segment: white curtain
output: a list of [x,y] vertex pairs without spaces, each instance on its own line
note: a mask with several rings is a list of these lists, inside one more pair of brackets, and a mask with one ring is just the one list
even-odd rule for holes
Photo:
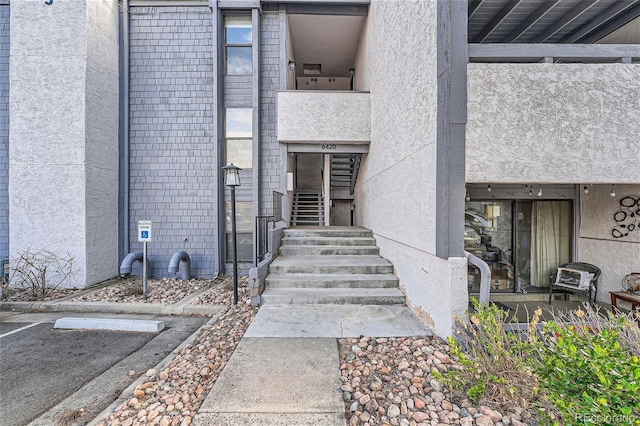
[[570,232],[571,222],[569,201],[538,201],[533,203],[532,210],[531,275],[532,285],[538,287],[548,287],[549,275],[554,272],[557,266],[569,262],[570,258]]

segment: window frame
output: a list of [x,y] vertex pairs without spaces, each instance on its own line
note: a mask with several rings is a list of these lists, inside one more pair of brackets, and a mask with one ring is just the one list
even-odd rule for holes
[[[253,170],[253,119],[254,121],[253,112],[253,108],[249,107],[229,107],[225,108],[224,147],[224,154],[225,164],[233,163],[237,166],[244,170]],[[229,132],[230,128],[229,123],[229,110],[244,110],[250,119],[248,130],[250,134],[248,135],[230,135]],[[247,168],[246,163],[232,161],[229,157],[229,143],[233,141],[247,142],[251,148],[249,157],[248,159],[249,165]]]
[[[253,76],[253,27],[252,16],[249,14],[229,14],[224,16],[224,33],[223,37],[224,41],[224,72],[225,76]],[[230,43],[227,38],[228,20],[236,18],[234,19],[243,18],[248,18],[248,23],[251,37],[251,41],[247,43]],[[250,53],[250,71],[246,73],[229,73],[229,48],[248,48]]]

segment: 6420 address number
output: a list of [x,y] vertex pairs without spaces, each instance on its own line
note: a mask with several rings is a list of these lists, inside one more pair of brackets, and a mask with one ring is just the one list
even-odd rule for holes
[[323,144],[322,147],[323,150],[333,150],[337,149],[337,145],[335,144]]

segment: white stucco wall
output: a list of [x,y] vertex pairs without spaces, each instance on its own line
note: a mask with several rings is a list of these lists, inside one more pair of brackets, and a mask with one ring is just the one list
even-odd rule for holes
[[[621,281],[624,276],[632,272],[640,272],[640,228],[630,232],[628,236],[617,238],[612,237],[612,230],[617,224],[613,217],[620,208],[620,200],[628,195],[640,199],[640,184],[634,185],[615,185],[615,198],[610,195],[611,185],[598,185],[590,186],[588,194],[582,194],[580,206],[581,218],[578,245],[578,260],[596,265],[603,271],[600,277],[597,299],[606,303],[610,302],[609,291],[621,291]],[[636,215],[636,226],[640,226],[640,218]]]
[[85,152],[86,174],[86,219],[87,283],[92,284],[109,278],[118,274],[118,194],[119,182],[118,159],[118,112],[119,92],[118,27],[118,2],[113,0],[101,1],[88,0],[87,5],[87,46],[86,99],[85,125],[86,129]]
[[368,143],[370,139],[370,102],[368,93],[317,91],[286,91],[278,93],[277,105],[278,129],[278,142],[343,143]]
[[371,142],[368,155],[364,156],[356,188],[356,206],[357,224],[373,230],[382,255],[393,262],[402,287],[413,310],[440,335],[449,335],[452,330],[452,313],[463,313],[466,300],[466,289],[463,278],[465,269],[453,261],[435,257],[436,237],[435,198],[436,194],[437,78],[436,2],[392,1],[372,0],[356,63],[356,82],[358,90],[368,90],[371,94]]
[[[83,0],[69,0],[48,6],[42,2],[30,1],[13,2],[11,7],[10,120],[9,178],[10,210],[10,250],[13,255],[19,250],[44,248],[57,252],[67,251],[75,258],[77,273],[74,280],[66,281],[65,287],[83,287],[117,274],[117,264],[94,273],[96,263],[114,261],[113,255],[102,258],[111,247],[117,248],[117,187],[117,107],[118,103],[117,80],[117,54],[111,54],[117,47],[117,15],[100,16],[108,9],[103,2],[87,2]],[[112,19],[105,34],[112,36],[97,43],[93,28]],[[112,82],[114,65],[107,67],[100,65],[115,59],[115,90]],[[94,42],[89,50],[87,45],[92,37]],[[101,48],[113,42],[113,48]],[[114,152],[106,148],[111,142]]]
[[640,183],[640,168],[638,164],[638,146],[640,99],[640,65],[634,64],[483,64],[476,63],[468,65],[468,112],[466,158],[466,182],[557,183]]

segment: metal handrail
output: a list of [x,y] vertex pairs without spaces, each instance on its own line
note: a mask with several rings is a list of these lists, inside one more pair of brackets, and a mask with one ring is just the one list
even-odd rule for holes
[[255,266],[263,260],[268,252],[268,246],[269,224],[274,222],[274,216],[256,216],[256,248],[255,246],[256,254],[256,264]]
[[279,221],[284,220],[283,215],[283,208],[282,204],[284,195],[281,193],[273,190],[272,199],[273,211],[273,215],[274,221]]
[[479,302],[489,304],[490,293],[491,271],[489,266],[486,262],[474,255],[470,253],[465,251],[465,256],[469,262],[479,268],[480,272],[480,287]]

